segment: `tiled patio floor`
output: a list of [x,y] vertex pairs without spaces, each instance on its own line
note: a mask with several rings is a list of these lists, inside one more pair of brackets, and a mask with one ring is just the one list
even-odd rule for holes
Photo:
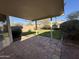
[[14,43],[13,43],[9,46],[1,51],[0,52],[0,59],[60,59],[60,44],[61,46],[60,41],[56,40],[52,39],[54,40],[50,40],[50,38],[38,36],[37,36],[35,37],[34,37],[27,39],[23,41],[17,41]]
[[59,59],[79,59],[79,45],[75,44],[68,42],[70,43],[65,42],[67,43],[64,42],[63,46],[62,44],[61,54],[61,58]]

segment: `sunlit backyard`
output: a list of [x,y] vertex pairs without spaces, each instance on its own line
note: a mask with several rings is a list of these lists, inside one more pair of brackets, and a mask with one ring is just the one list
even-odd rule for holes
[[53,31],[49,30],[45,30],[41,29],[42,30],[30,31],[32,30],[25,32],[24,33],[23,31],[22,36],[32,35],[30,34],[36,35],[37,33],[37,36],[41,36],[51,38],[51,31],[52,33],[52,38],[60,40],[61,38],[61,32],[58,30],[51,30]]

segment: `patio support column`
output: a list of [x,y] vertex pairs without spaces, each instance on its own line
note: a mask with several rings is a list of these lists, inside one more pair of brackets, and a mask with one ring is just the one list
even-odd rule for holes
[[8,27],[9,37],[10,43],[13,42],[12,33],[10,25],[10,21],[9,16],[6,16],[7,23]]
[[37,20],[35,20],[35,24],[36,36],[38,34],[37,29]]
[[50,18],[51,22],[51,32],[50,30],[51,39],[51,41],[53,37],[52,30],[52,18]]

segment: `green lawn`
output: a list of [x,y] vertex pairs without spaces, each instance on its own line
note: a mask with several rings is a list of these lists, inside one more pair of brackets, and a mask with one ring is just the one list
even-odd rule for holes
[[53,33],[53,38],[60,39],[61,39],[61,32],[57,30],[55,30],[51,33]]
[[[49,30],[38,30],[37,29],[37,35],[41,36],[48,37],[50,38],[51,36],[51,31]],[[61,39],[61,32],[57,30],[52,30],[52,37],[56,39]],[[31,34],[35,34],[36,32],[36,31],[26,31],[28,32],[24,32],[23,31],[22,36],[30,35]]]
[[[52,33],[52,37],[56,39],[61,39],[61,32],[57,30],[53,30]],[[48,31],[46,32],[44,32],[38,35],[46,37],[51,37],[51,34],[50,33],[52,32]]]

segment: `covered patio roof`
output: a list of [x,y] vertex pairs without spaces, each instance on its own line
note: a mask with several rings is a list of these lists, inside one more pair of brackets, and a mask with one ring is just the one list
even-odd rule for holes
[[59,15],[63,14],[64,8],[64,1],[62,0],[0,0],[0,13],[8,16],[14,16],[26,19],[30,20],[34,20],[39,19],[51,17],[55,16],[59,16]]

